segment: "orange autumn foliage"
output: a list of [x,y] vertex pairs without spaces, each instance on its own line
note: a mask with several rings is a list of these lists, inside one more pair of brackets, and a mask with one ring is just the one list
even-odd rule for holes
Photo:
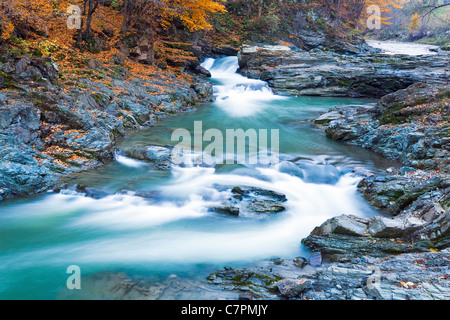
[[[390,15],[389,17],[389,12],[391,12],[393,8],[396,9],[402,9],[404,4],[405,4],[411,1],[409,0],[366,0],[366,8],[369,8],[371,6],[377,6],[380,8],[381,16],[379,17],[380,21],[380,23],[387,25],[391,25],[392,23],[387,20],[391,19]],[[366,13],[363,17],[367,17],[367,11],[364,12]]]
[[33,29],[42,33],[48,36],[49,22],[57,20],[61,17],[61,12],[67,8],[68,4],[68,0],[56,0],[52,1],[44,0],[9,0],[0,2],[0,36],[3,41],[9,39],[13,31],[20,25],[26,25]]
[[163,0],[165,5],[162,14],[163,19],[162,24],[167,27],[171,22],[175,18],[180,20],[191,32],[198,30],[202,30],[211,28],[211,24],[207,20],[209,14],[220,12],[225,12],[225,6],[220,2],[225,2],[225,0]]

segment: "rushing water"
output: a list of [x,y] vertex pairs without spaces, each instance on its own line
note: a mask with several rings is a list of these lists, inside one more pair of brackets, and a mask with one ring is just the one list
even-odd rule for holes
[[[313,228],[331,217],[342,214],[369,216],[376,214],[357,193],[356,186],[361,177],[360,173],[381,170],[392,164],[382,160],[371,153],[325,139],[323,133],[313,128],[310,121],[334,105],[358,103],[362,100],[329,98],[287,97],[274,95],[264,82],[245,78],[236,73],[237,60],[234,56],[216,60],[208,59],[202,64],[211,71],[217,100],[194,111],[160,121],[155,127],[140,131],[122,142],[120,146],[139,145],[175,145],[170,136],[177,127],[193,131],[194,121],[202,121],[204,129],[279,129],[280,165],[265,165],[226,164],[213,167],[195,166],[174,166],[168,171],[157,170],[147,163],[117,155],[115,162],[91,172],[78,175],[77,181],[89,186],[104,190],[112,195],[99,199],[94,199],[69,190],[0,203],[0,298],[39,299],[51,299],[70,296],[66,287],[68,265],[79,265],[83,276],[103,271],[121,271],[149,276],[166,277],[173,273],[193,278],[203,278],[210,271],[226,265],[243,264],[274,257],[308,256],[308,251],[300,245],[300,240],[308,235]],[[230,196],[232,186],[254,186],[283,193],[287,196],[286,211],[269,215],[259,215],[242,209],[239,217],[229,217],[207,210]],[[150,199],[137,196],[136,191],[154,192],[156,196]],[[115,194],[121,190],[131,190],[128,194]],[[293,162],[298,170],[292,169]]]

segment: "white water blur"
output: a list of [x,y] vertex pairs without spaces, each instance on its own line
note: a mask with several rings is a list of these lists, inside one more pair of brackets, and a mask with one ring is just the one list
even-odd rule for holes
[[134,168],[138,168],[147,166],[148,164],[143,161],[136,160],[131,158],[129,158],[116,152],[114,155],[115,160],[119,163],[125,166]]
[[[351,214],[364,217],[371,211],[358,196],[355,187],[359,179],[349,174],[343,175],[335,185],[308,183],[295,176],[280,172],[274,168],[257,169],[261,177],[253,177],[234,174],[216,174],[213,168],[192,167],[188,168],[174,168],[175,179],[161,188],[165,201],[154,202],[132,195],[113,195],[100,199],[91,199],[75,193],[50,195],[36,210],[41,211],[51,203],[56,204],[62,209],[53,211],[50,215],[60,215],[63,211],[68,218],[62,227],[70,234],[82,230],[101,234],[91,240],[80,239],[70,244],[53,245],[51,249],[45,247],[26,254],[35,264],[64,261],[70,259],[79,263],[225,263],[237,261],[249,261],[276,256],[294,256],[299,254],[301,239],[307,236],[312,229],[326,220],[339,214]],[[253,186],[272,190],[285,194],[288,200],[285,204],[287,210],[273,215],[260,215],[242,210],[239,217],[227,217],[208,211],[209,207],[220,203],[231,196],[230,190],[238,181],[240,186]],[[229,187],[223,189],[217,186]]]
[[216,98],[215,104],[226,112],[230,117],[245,117],[254,115],[262,111],[274,101],[285,99],[285,97],[275,95],[265,82],[260,80],[246,78],[236,72],[239,67],[237,57],[228,57],[216,60],[211,58],[206,59],[202,64],[203,67],[210,71],[212,78],[220,83],[214,86]]
[[383,54],[392,55],[396,55],[401,54],[414,56],[423,55],[435,55],[438,53],[430,50],[437,50],[440,46],[408,42],[387,41],[375,40],[366,40],[367,44],[372,47],[376,48],[381,49]]

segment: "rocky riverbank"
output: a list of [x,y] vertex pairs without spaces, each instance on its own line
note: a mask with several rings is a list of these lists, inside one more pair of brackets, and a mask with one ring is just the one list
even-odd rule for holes
[[6,198],[37,193],[53,188],[64,175],[97,167],[113,160],[115,143],[123,138],[130,130],[153,125],[159,118],[193,108],[196,103],[212,99],[212,87],[204,78],[196,76],[182,77],[147,66],[146,76],[131,73],[124,65],[124,57],[118,54],[113,57],[110,63],[105,65],[94,59],[88,61],[86,70],[87,76],[67,75],[61,73],[57,64],[49,58],[10,57],[0,65],[0,201]]
[[358,185],[358,190],[369,203],[386,214],[371,219],[342,215],[328,220],[316,228],[301,243],[313,251],[310,257],[298,257],[293,260],[280,258],[247,268],[225,268],[210,275],[207,279],[209,283],[244,299],[362,299],[407,300],[448,299],[450,295],[449,267],[450,225],[450,162],[449,117],[450,95],[446,65],[449,55],[410,57],[401,55],[394,57],[371,53],[353,56],[313,50],[308,52],[285,46],[244,46],[239,55],[241,73],[253,78],[265,79],[276,92],[303,95],[373,97],[382,96],[378,103],[374,104],[335,107],[314,121],[315,126],[324,130],[329,139],[357,145],[404,164],[400,169],[388,168],[385,175],[364,177]]
[[374,97],[379,98],[385,95],[407,87],[417,82],[443,84],[448,81],[448,63],[450,56],[449,51],[441,51],[431,56],[387,55],[373,50],[356,54],[344,54],[329,50],[314,49],[307,51],[301,50],[294,46],[280,45],[265,45],[261,46],[243,45],[238,55],[239,59],[240,73],[248,77],[267,81],[276,93],[295,95],[326,96],[361,97]]
[[[387,168],[386,175],[365,177],[358,185],[358,190],[374,206],[385,212],[386,216],[364,219],[347,215],[332,218],[313,230],[302,243],[332,263],[325,273],[319,272],[320,276],[336,284],[339,289],[330,289],[321,296],[333,299],[365,298],[378,299],[447,299],[450,292],[448,274],[450,263],[448,251],[450,244],[450,208],[449,111],[449,85],[428,85],[417,83],[405,89],[386,96],[374,105],[336,107],[314,121],[317,126],[323,128],[329,138],[359,145],[393,159],[399,160],[406,165],[398,170]],[[355,271],[355,260],[359,268],[364,264],[366,269],[369,264],[388,271],[381,271],[380,286],[374,291],[360,285],[356,291],[343,290],[342,281],[347,286],[349,280],[360,271]],[[285,290],[290,297],[309,297],[307,288],[317,291],[317,284],[309,280],[289,280]],[[443,266],[442,275],[438,276],[440,288],[437,295],[427,267],[418,273],[417,267],[423,263]],[[348,279],[339,279],[340,270],[344,272]],[[399,282],[394,287],[392,282],[395,277]],[[387,269],[385,264],[394,263]]]
[[450,250],[448,249],[438,252],[413,253],[377,258],[366,256],[355,258],[345,263],[309,264],[301,257],[291,260],[279,258],[265,261],[251,267],[239,268],[226,267],[211,274],[204,280],[193,280],[174,274],[162,279],[152,279],[115,272],[101,272],[83,278],[83,290],[68,293],[65,289],[58,298],[64,299],[151,300],[195,300],[199,299],[214,300],[339,300],[448,300],[450,296],[450,284],[448,270]]

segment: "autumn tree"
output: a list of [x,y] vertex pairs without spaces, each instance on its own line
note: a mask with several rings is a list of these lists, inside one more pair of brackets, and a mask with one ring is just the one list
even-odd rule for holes
[[418,12],[414,13],[408,26],[410,31],[415,31],[419,29],[420,25],[420,17],[418,13],[416,13]]
[[48,25],[50,22],[60,18],[59,13],[67,7],[67,1],[63,0],[56,1],[38,0],[7,0],[9,1],[2,0],[0,3],[0,36],[2,40],[8,40],[14,32],[18,36],[26,38],[29,32],[33,32],[48,36]]

